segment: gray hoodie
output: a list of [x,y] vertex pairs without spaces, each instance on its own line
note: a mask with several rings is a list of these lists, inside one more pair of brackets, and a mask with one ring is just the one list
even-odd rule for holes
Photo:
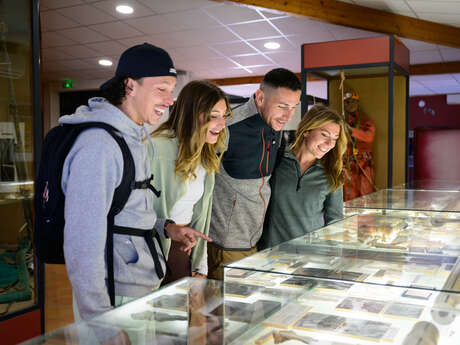
[[[80,134],[70,151],[64,163],[61,185],[66,198],[65,207],[64,251],[67,270],[77,302],[81,317],[86,319],[110,309],[110,304],[107,286],[107,273],[105,256],[107,217],[116,187],[121,183],[123,168],[123,160],[121,151],[115,140],[104,129],[87,129]],[[144,238],[117,234],[114,237],[114,261],[115,295],[119,296],[138,297],[146,294],[160,284],[151,255]],[[136,181],[146,180],[151,174],[151,166],[147,149],[143,141],[146,132],[143,126],[138,125],[125,114],[103,98],[93,98],[88,101],[89,106],[80,106],[73,115],[67,115],[60,118],[60,124],[74,124],[86,122],[104,122],[117,128],[127,143],[135,163]],[[149,189],[137,189],[132,191],[124,209],[115,218],[115,225],[149,230],[155,227],[163,238],[164,219],[158,219],[153,209],[154,194]],[[162,265],[166,267],[158,245],[155,241]]]

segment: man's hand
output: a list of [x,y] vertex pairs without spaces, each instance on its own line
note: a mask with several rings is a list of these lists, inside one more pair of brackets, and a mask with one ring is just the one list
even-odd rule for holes
[[179,249],[190,255],[191,250],[196,244],[196,239],[201,238],[209,242],[212,242],[212,239],[197,231],[191,228],[186,226],[181,226],[173,223],[167,225],[166,229],[166,233],[168,237],[177,242],[181,243],[182,245]]

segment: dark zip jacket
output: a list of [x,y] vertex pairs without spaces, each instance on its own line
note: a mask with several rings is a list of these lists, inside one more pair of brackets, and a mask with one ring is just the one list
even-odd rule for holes
[[275,164],[281,134],[268,126],[258,112],[252,96],[249,101],[233,109],[233,117],[227,122],[229,137],[228,148],[224,155],[219,173],[216,175],[210,231],[209,233],[214,245],[227,250],[245,250],[255,247],[262,233],[264,217],[271,193],[268,181]]
[[270,182],[273,193],[266,219],[264,232],[258,246],[262,249],[275,246],[282,242],[301,236],[339,220],[343,219],[343,187],[334,192],[331,191],[326,172],[323,167],[322,163],[318,160],[302,174],[300,164],[291,151],[286,150],[277,165]]

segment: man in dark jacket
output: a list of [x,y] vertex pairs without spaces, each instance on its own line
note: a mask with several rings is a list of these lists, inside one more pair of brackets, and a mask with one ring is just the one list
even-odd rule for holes
[[280,131],[291,118],[300,99],[301,85],[296,75],[290,71],[279,67],[267,73],[259,88],[247,102],[233,109],[233,117],[227,121],[229,136],[228,148],[223,157],[220,172],[216,175],[210,231],[209,235],[213,240],[213,244],[208,245],[208,278],[222,279],[222,265],[250,255],[256,251],[256,245],[262,233],[264,217],[271,193],[268,181],[274,167],[280,140]]

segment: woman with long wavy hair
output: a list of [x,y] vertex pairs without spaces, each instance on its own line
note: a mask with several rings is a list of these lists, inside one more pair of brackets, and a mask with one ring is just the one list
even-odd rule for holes
[[[231,114],[231,108],[224,92],[216,85],[206,81],[195,80],[190,82],[183,87],[172,109],[168,120],[159,126],[150,136],[155,150],[152,162],[152,170],[154,177],[152,183],[153,187],[161,192],[160,196],[155,199],[153,206],[158,216],[173,221],[177,224],[186,225],[208,235],[212,205],[212,194],[214,186],[214,174],[218,171],[223,153],[226,147],[226,120]],[[172,272],[165,280],[170,282],[185,276],[207,276],[207,251],[206,242],[199,240],[191,252],[185,254],[176,247],[176,243],[169,240],[164,240],[163,245]]]
[[311,108],[299,123],[295,140],[289,148],[282,153],[271,179],[272,194],[262,237],[258,245],[262,248],[271,247],[288,240],[300,236],[343,218],[343,162],[342,158],[346,150],[347,139],[344,130],[344,119],[334,111],[323,105],[317,104]]

